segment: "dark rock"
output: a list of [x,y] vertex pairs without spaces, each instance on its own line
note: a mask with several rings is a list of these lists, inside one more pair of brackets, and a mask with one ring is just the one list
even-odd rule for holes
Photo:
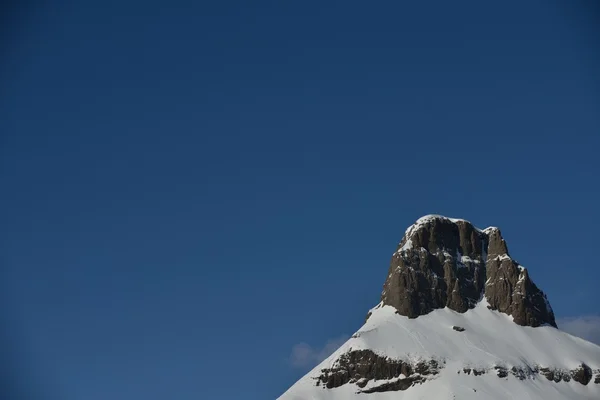
[[429,221],[412,227],[404,237],[392,259],[382,295],[383,304],[394,306],[400,314],[413,318],[426,314],[434,309],[447,307],[460,312],[473,308],[479,299],[485,283],[485,260],[482,256],[486,237],[465,221],[454,223],[444,218],[434,218]]
[[527,270],[519,265],[508,256],[491,258],[487,256],[486,271],[488,279],[485,289],[485,295],[491,308],[513,316],[514,322],[520,325],[537,327],[545,323],[556,327],[555,317],[545,295],[533,282],[530,278]]
[[395,380],[391,382],[387,382],[377,386],[362,391],[359,393],[373,393],[377,392],[400,391],[404,391],[412,386],[417,383],[423,383],[425,380],[425,378],[421,376],[412,376],[407,378],[399,379]]
[[453,326],[453,329],[456,331],[460,332],[464,332],[465,330],[465,328],[457,326]]
[[540,373],[544,376],[549,380],[554,380],[554,371],[548,368],[540,368]]
[[[592,379],[593,375],[593,371],[585,364],[581,364],[579,367],[570,371],[566,371],[561,369],[553,369],[545,367],[541,368],[531,371],[532,374],[538,372],[549,380],[553,381],[558,383],[562,381],[566,382],[570,382],[571,379],[584,385],[587,385]],[[600,384],[600,375],[597,379]]]
[[508,255],[508,249],[505,241],[502,237],[500,229],[495,228],[491,228],[487,230],[488,246],[487,252],[488,258],[492,259],[496,257],[504,255]]
[[[436,374],[439,370],[439,366],[436,360],[430,360],[427,362],[421,361],[416,364],[414,368],[414,372],[419,374],[424,375]],[[410,374],[404,374],[408,376]]]
[[510,371],[510,373],[518,379],[523,380],[534,373],[535,372],[530,369],[526,370],[520,367],[517,367],[513,366]]
[[498,228],[491,228],[481,231],[465,220],[451,220],[445,217],[429,216],[421,219],[408,229],[392,258],[381,298],[383,304],[395,307],[399,314],[413,318],[426,314],[436,309],[447,307],[458,312],[464,312],[475,306],[484,294],[489,303],[489,308],[511,315],[517,324],[536,327],[545,324],[556,326],[554,315],[545,295],[531,280],[527,271],[510,258],[507,245]]
[[592,371],[588,365],[584,364],[580,364],[582,365],[578,368],[571,371],[571,376],[575,381],[580,383],[584,385],[586,385],[591,381],[592,377]]
[[495,367],[494,367],[497,373],[497,376],[501,378],[504,378],[508,376],[508,372],[506,368],[497,366]]
[[463,368],[463,372],[468,375],[472,374],[471,373],[471,372],[476,376],[482,375],[486,373],[485,369],[469,368]]
[[[316,378],[318,385],[323,384],[328,388],[333,388],[341,386],[348,383],[355,383],[361,387],[365,387],[370,380],[388,380],[399,377],[402,374],[409,378],[414,372],[424,376],[438,373],[440,368],[438,362],[434,360],[413,364],[400,360],[395,360],[385,357],[380,356],[369,350],[354,350],[340,356],[332,368],[321,370],[321,375]],[[399,387],[405,384],[406,383],[398,383]]]
[[555,382],[558,383],[564,380],[565,381],[570,381],[570,377],[569,373],[559,369],[541,368],[539,369],[540,373],[547,378],[547,379]]

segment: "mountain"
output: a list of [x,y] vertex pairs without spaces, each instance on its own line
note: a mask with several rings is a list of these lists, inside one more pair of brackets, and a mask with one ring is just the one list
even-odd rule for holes
[[365,324],[342,346],[280,396],[279,400],[426,399],[525,399],[530,400],[577,399],[600,399],[600,346],[558,330],[553,311],[545,294],[532,281],[527,269],[520,265],[509,254],[507,245],[498,228],[492,227],[481,230],[465,220],[430,215],[421,218],[409,227],[393,255],[379,304],[369,311]]

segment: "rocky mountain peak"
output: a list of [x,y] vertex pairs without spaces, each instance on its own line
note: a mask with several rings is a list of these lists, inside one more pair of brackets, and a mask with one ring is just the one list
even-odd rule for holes
[[509,256],[507,245],[498,228],[492,227],[482,230],[475,227],[468,221],[435,215],[429,215],[419,219],[407,229],[404,236],[392,258],[381,298],[382,304],[395,307],[399,314],[414,318],[444,307],[463,313],[472,308],[485,297],[490,308],[511,315],[517,324],[536,327],[546,323],[556,327],[554,315],[545,295],[531,280],[527,271]]

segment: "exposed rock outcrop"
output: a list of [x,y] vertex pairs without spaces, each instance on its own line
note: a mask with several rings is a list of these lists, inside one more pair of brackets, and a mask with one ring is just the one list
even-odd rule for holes
[[474,307],[479,299],[485,283],[485,257],[483,252],[487,245],[485,235],[481,235],[471,224],[464,222],[456,223],[444,218],[432,218],[412,226],[407,231],[392,259],[387,280],[384,285],[382,296],[383,303],[394,306],[400,314],[413,318],[426,314],[435,309],[447,307],[462,313]]
[[463,368],[463,372],[468,375],[469,375],[472,373],[476,376],[482,375],[486,373],[485,369],[479,368]]
[[361,393],[369,393],[405,390],[418,383],[422,383],[427,379],[418,375],[416,376],[412,376],[405,378],[399,378],[390,382],[386,382],[380,385],[367,389],[361,391]]
[[[593,372],[586,364],[582,364],[577,368],[571,370],[543,367],[518,367],[514,366],[509,369],[503,366],[495,366],[493,369],[499,378],[506,378],[509,374],[521,380],[533,377],[538,374],[542,375],[547,379],[556,383],[563,382],[570,382],[571,379],[583,385],[587,385],[592,380]],[[491,369],[464,368],[462,372],[469,374],[473,372],[474,375],[481,375],[490,372]]]
[[536,286],[530,278],[527,270],[516,262],[509,256],[507,246],[498,228],[487,229],[489,244],[486,265],[487,282],[485,288],[485,296],[491,308],[513,316],[514,322],[520,325],[537,327],[545,323],[556,327],[554,315],[545,294]]
[[571,372],[572,379],[584,385],[586,385],[591,381],[593,374],[592,376],[592,371],[590,367],[585,364],[581,364],[581,366]]
[[317,385],[323,385],[327,388],[334,388],[349,383],[355,383],[363,389],[371,380],[390,380],[399,378],[393,382],[387,382],[385,387],[367,389],[372,391],[405,390],[424,376],[437,374],[440,366],[436,360],[423,361],[416,363],[400,360],[395,360],[380,356],[370,350],[355,350],[341,355],[332,368],[321,370],[321,374],[317,378]]
[[407,230],[396,251],[393,255],[381,299],[383,304],[395,307],[399,314],[414,318],[428,313],[435,309],[447,307],[461,313],[473,308],[484,294],[491,309],[511,315],[517,324],[536,327],[545,324],[556,326],[554,315],[545,295],[531,280],[527,271],[510,257],[507,245],[498,228],[479,230],[467,221],[431,215],[421,218]]
[[[392,359],[378,355],[370,350],[352,350],[341,355],[331,368],[321,370],[321,374],[316,377],[316,385],[331,389],[347,384],[354,384],[361,389],[359,393],[368,393],[404,390],[426,381],[428,377],[437,375],[444,366],[444,363],[433,359],[426,361],[413,362]],[[583,385],[588,385],[598,371],[593,370],[584,363],[578,367],[571,370],[534,366],[513,366],[509,368],[501,365],[489,368],[477,367],[465,367],[457,371],[458,375],[462,373],[468,375],[479,376],[490,373],[494,373],[500,378],[506,378],[511,375],[520,380],[530,379],[540,375],[555,383],[575,381]],[[594,383],[600,383],[600,375],[596,375]]]

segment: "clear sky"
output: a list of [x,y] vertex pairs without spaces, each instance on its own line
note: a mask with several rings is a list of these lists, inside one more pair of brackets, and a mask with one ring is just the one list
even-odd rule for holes
[[596,255],[599,240],[600,44],[592,2],[535,0],[498,2],[312,1],[165,2],[130,1],[62,2],[12,10],[4,18],[0,70],[0,127],[2,306],[2,334],[11,360],[1,367],[13,373],[12,386],[28,387],[30,396],[71,400],[237,399],[274,399],[300,377],[327,349],[360,327],[369,308],[377,304],[391,255],[408,225],[424,214],[436,213],[468,219],[478,226],[500,226],[514,258],[529,268],[533,280],[547,292],[558,318],[594,318],[598,315],[600,271]]

